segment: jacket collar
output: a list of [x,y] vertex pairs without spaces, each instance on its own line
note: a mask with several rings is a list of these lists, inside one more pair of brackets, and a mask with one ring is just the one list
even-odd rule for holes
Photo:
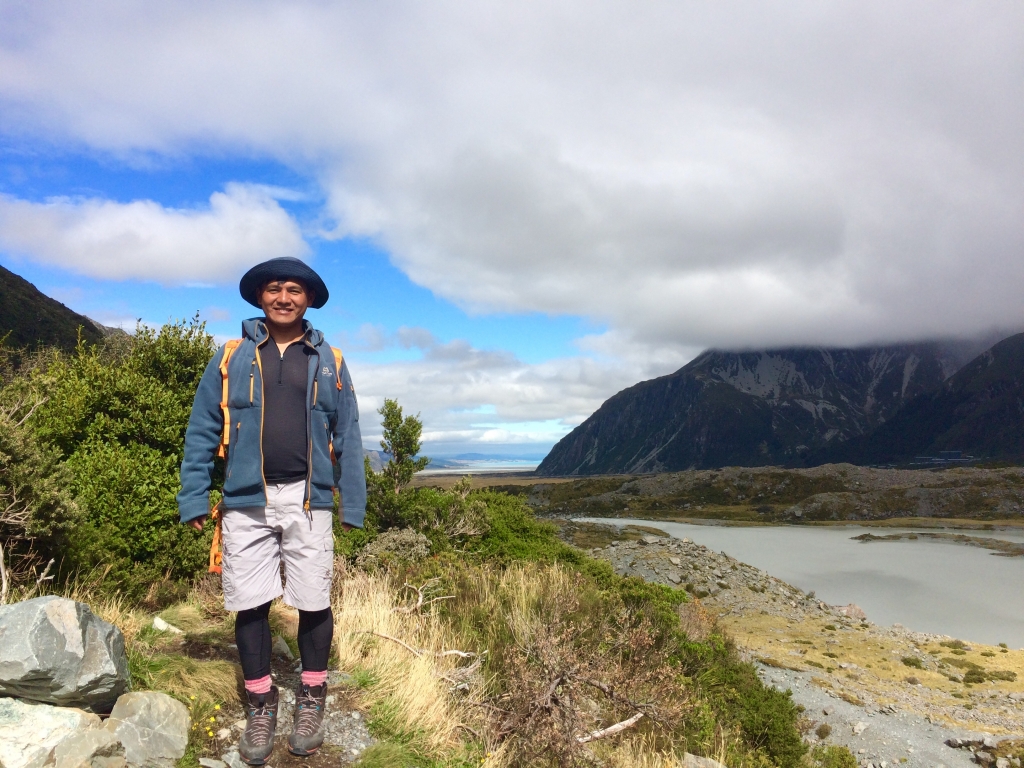
[[[253,340],[256,344],[260,344],[267,338],[268,334],[263,317],[246,319],[242,324],[242,329],[243,337]],[[318,347],[323,343],[324,339],[322,332],[316,330],[308,320],[303,319],[303,328],[306,334],[307,339],[312,346]]]

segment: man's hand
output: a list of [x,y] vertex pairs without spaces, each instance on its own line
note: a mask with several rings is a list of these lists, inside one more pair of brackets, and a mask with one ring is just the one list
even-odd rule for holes
[[188,524],[196,530],[201,532],[203,529],[205,521],[208,516],[204,515],[189,521],[188,520]]

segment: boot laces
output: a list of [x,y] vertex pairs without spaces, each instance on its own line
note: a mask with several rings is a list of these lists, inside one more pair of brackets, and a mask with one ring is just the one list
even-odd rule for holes
[[261,746],[267,743],[272,735],[274,708],[267,705],[266,700],[260,702],[258,706],[251,706],[248,713],[249,721],[246,727],[246,733],[249,737],[250,743],[254,746]]
[[294,729],[295,733],[301,736],[311,736],[317,732],[321,724],[323,716],[323,709],[325,697],[314,696],[309,686],[304,685],[296,698],[296,711]]

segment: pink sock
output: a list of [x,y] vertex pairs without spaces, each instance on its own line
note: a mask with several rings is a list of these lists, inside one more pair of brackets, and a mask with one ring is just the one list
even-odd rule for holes
[[301,682],[303,685],[314,686],[319,686],[326,682],[328,675],[328,671],[307,671],[303,670],[301,674]]
[[253,680],[245,680],[244,683],[245,690],[254,694],[267,694],[271,690],[272,680],[270,674],[261,678]]

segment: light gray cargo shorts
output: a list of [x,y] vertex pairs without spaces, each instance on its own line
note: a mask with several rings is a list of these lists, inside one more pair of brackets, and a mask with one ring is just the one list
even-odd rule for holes
[[[333,512],[323,509],[311,510],[312,522],[303,508],[304,481],[284,484],[267,484],[267,506],[224,510],[222,518],[222,581],[226,610],[237,611],[254,608],[283,595],[284,602],[300,610],[317,611],[330,607],[330,590],[333,573],[334,542],[333,535]],[[282,589],[281,566],[283,560],[286,580]]]

